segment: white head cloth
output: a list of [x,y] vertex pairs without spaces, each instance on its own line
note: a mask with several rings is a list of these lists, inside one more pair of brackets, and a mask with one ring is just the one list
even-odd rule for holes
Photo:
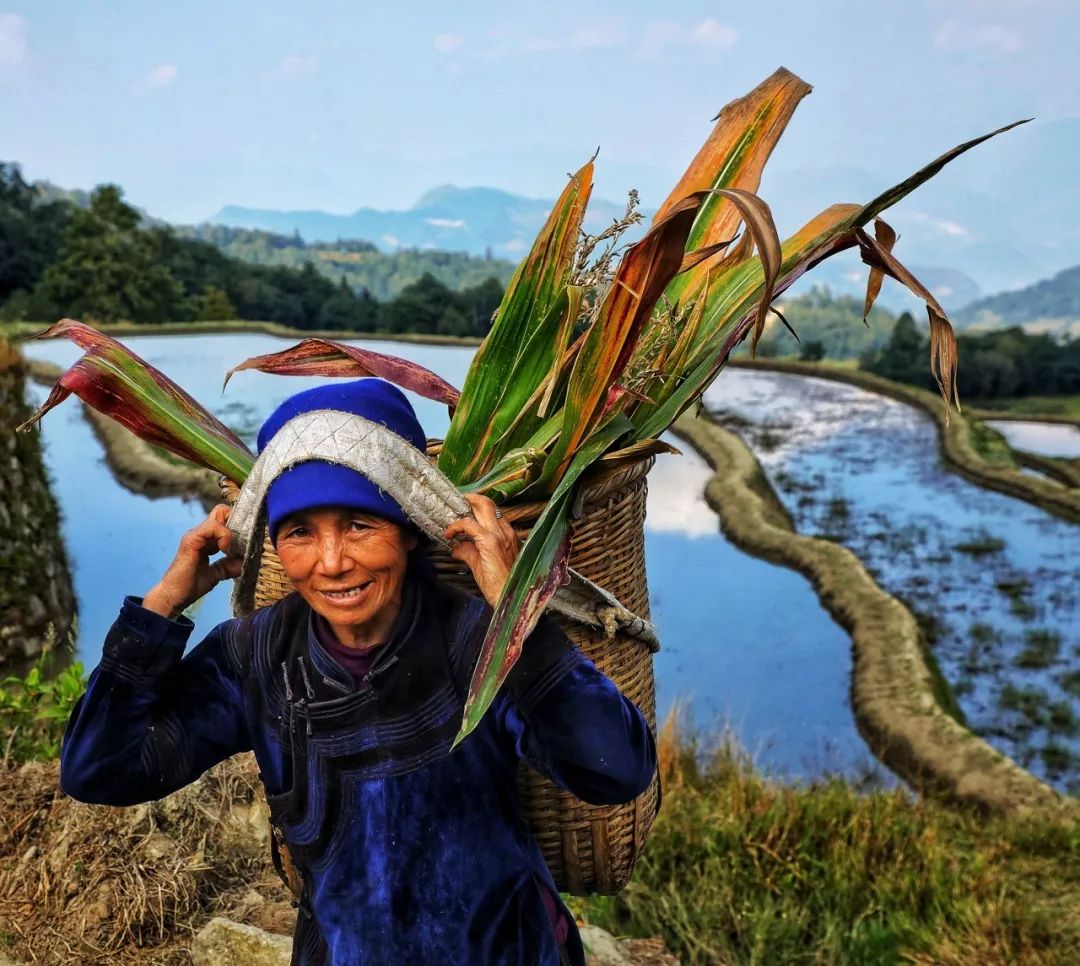
[[[244,555],[244,569],[233,587],[233,613],[247,613],[253,608],[254,588],[261,563],[266,516],[265,497],[272,483],[285,471],[302,462],[316,460],[344,465],[362,474],[391,497],[418,528],[439,545],[448,546],[442,534],[455,520],[472,515],[469,505],[455,485],[416,447],[384,426],[352,413],[333,410],[316,410],[295,416],[283,425],[260,454],[242,488],[226,525],[233,533],[235,553]],[[559,588],[548,607],[585,624],[637,637],[655,650],[658,645],[652,624],[626,610],[611,594],[572,571],[569,585]]]

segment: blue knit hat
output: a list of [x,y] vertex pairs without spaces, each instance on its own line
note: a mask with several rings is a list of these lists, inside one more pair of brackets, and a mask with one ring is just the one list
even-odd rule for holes
[[[266,497],[267,520],[272,541],[276,539],[278,525],[290,514],[320,506],[339,505],[379,515],[406,527],[412,526],[401,506],[360,473],[346,466],[320,461],[308,461],[286,470],[271,484]],[[284,401],[265,422],[259,431],[257,443],[260,453],[286,422],[303,413],[323,409],[353,413],[385,426],[424,453],[426,446],[426,436],[407,398],[396,386],[377,378],[365,378],[353,381],[330,383],[297,393]]]

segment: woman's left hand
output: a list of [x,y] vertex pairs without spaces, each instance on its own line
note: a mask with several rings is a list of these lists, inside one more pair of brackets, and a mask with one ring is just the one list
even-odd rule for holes
[[[479,589],[490,605],[494,607],[501,593],[519,550],[518,537],[509,523],[503,519],[491,498],[478,494],[463,494],[474,514],[473,518],[463,518],[450,525],[443,535],[451,544],[451,555],[466,564],[470,568]],[[458,536],[464,538],[457,542],[453,542]]]

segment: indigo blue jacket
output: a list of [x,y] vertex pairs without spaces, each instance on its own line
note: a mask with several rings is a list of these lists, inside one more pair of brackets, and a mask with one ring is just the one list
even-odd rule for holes
[[[85,802],[124,806],[166,796],[233,754],[254,750],[271,810],[305,882],[292,954],[294,964],[557,964],[560,956],[540,886],[555,892],[550,873],[520,811],[516,786],[521,758],[585,801],[600,804],[626,802],[647,788],[655,771],[654,739],[641,712],[571,644],[552,619],[543,617],[488,713],[474,732],[450,753],[461,719],[467,685],[490,612],[485,602],[452,589],[422,567],[410,567],[398,621],[361,687],[321,647],[312,628],[310,608],[297,593],[244,618],[223,622],[184,657],[191,621],[164,619],[127,597],[104,645],[102,658],[68,724],[61,757],[61,785],[66,793]],[[572,923],[567,949],[571,962],[583,963],[580,939]]]

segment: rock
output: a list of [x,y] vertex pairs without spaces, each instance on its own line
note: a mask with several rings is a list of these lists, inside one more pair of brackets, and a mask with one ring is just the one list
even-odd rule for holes
[[270,934],[257,928],[221,918],[214,918],[198,933],[192,943],[191,953],[194,966],[289,966],[292,955],[292,938]]
[[585,949],[587,966],[679,966],[679,959],[667,950],[662,939],[617,939],[605,930],[593,925],[579,926],[580,935]]
[[31,593],[27,597],[25,602],[26,610],[26,618],[27,623],[33,626],[39,625],[48,615],[47,611],[44,604],[36,594]]
[[631,961],[624,955],[615,939],[611,934],[596,926],[590,925],[584,925],[578,928],[586,953],[586,961],[589,966],[631,966]]

